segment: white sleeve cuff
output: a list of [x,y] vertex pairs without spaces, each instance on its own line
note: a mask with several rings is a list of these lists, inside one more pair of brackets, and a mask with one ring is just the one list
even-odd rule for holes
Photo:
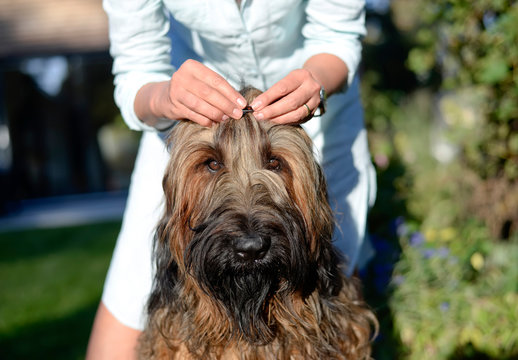
[[122,74],[117,76],[115,80],[115,101],[120,109],[123,118],[130,129],[141,131],[158,131],[154,127],[147,125],[139,119],[135,113],[134,107],[134,103],[137,92],[147,83],[166,81],[170,80],[170,75],[159,73],[149,73],[133,72],[130,74]]

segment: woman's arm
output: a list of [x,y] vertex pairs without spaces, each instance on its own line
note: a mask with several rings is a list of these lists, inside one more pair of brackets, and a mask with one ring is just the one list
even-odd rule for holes
[[363,0],[309,0],[306,10],[306,17],[307,21],[302,30],[304,38],[304,51],[307,55],[307,59],[302,68],[292,72],[258,97],[252,106],[256,112],[256,118],[264,118],[280,123],[300,123],[309,120],[307,106],[313,114],[320,101],[319,91],[322,85],[329,96],[338,91],[345,91],[354,78],[361,56],[361,36],[365,34],[364,18],[365,14]]
[[137,358],[136,347],[138,339],[141,333],[140,331],[126,326],[113,316],[103,303],[101,302],[97,311],[89,341],[86,356],[86,360],[132,360]]
[[347,81],[349,72],[347,65],[339,58],[335,55],[326,53],[318,54],[311,57],[305,62],[303,68],[307,70],[318,83],[325,88],[328,95],[329,96],[336,92],[340,91],[344,86]]
[[258,120],[269,119],[277,123],[301,123],[308,119],[316,110],[320,102],[320,90],[322,86],[329,96],[330,95],[340,90],[344,85],[347,80],[349,71],[347,65],[339,58],[334,55],[325,53],[315,55],[309,58],[305,63],[302,69],[294,70],[287,76],[275,84],[265,92],[256,98],[251,107],[256,111],[255,116]]
[[245,99],[220,76],[197,61],[187,61],[177,71],[171,64],[171,43],[168,35],[169,27],[169,18],[161,0],[104,0],[103,5],[109,19],[110,51],[114,59],[113,70],[115,77],[115,100],[127,125],[134,130],[159,130],[171,125],[174,120],[187,119],[207,125],[215,121],[221,121],[224,115],[231,117],[240,117]]
[[134,130],[154,130],[153,126],[148,126],[137,117],[134,111],[134,103],[135,97],[140,88],[148,83],[165,81],[169,80],[175,70],[171,63],[170,53],[171,49],[171,42],[167,35],[169,30],[169,20],[163,7],[162,0],[103,0],[103,6],[108,16],[109,23],[110,51],[113,58],[112,71],[115,77],[115,100],[128,127]]
[[241,118],[242,110],[246,105],[245,99],[221,76],[195,60],[187,60],[173,75],[170,80],[156,83],[145,84],[138,92],[135,99],[135,112],[138,118],[148,125],[159,129],[167,127],[174,120],[182,120],[187,119],[198,123],[204,126],[210,126],[214,122],[219,122],[229,118]]

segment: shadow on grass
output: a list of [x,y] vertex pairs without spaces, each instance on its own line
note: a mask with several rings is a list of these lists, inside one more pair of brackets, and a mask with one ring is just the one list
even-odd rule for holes
[[[108,248],[113,247],[113,242],[120,227],[120,221],[115,221],[91,225],[77,226],[52,229],[45,229],[23,230],[0,234],[0,246],[2,250],[0,253],[0,263],[14,262],[66,250],[85,249],[93,253],[104,253]],[[101,240],[99,236],[105,237],[105,241],[96,241]],[[23,246],[19,246],[22,242]]]
[[0,234],[0,287],[4,290],[0,294],[0,359],[80,359],[84,358],[88,338],[100,295],[104,278],[119,228],[121,222],[110,222],[99,224],[65,228],[19,231]]
[[88,339],[98,303],[95,303],[83,308],[65,318],[36,323],[23,327],[13,332],[8,335],[0,334],[0,358],[5,359],[49,359],[58,360],[83,359],[85,355]]

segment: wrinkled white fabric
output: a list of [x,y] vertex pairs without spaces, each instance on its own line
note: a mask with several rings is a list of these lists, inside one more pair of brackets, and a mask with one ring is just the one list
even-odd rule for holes
[[[361,44],[358,37],[364,34],[364,1],[328,0],[287,0],[279,1],[257,0],[243,0],[239,9],[234,0],[130,0],[104,0],[103,5],[109,17],[111,49],[116,87],[115,99],[131,129],[150,130],[134,115],[133,104],[136,92],[147,82],[168,80],[176,68],[171,63],[171,56],[178,60],[191,47],[206,65],[215,70],[237,87],[243,82],[263,90],[268,88],[295,68],[300,68],[309,56],[319,53],[328,53],[336,55],[346,63],[349,69],[349,79],[348,84],[352,83],[361,57]],[[175,37],[172,44],[167,34],[169,30],[169,11],[175,18],[171,31]]]
[[130,327],[142,329],[145,321],[145,303],[151,288],[153,273],[151,254],[153,233],[160,216],[163,203],[161,181],[168,157],[163,141],[156,130],[142,123],[135,115],[133,105],[136,93],[146,83],[167,80],[187,58],[197,59],[226,78],[236,88],[249,84],[264,91],[296,68],[300,68],[309,57],[318,53],[331,53],[341,58],[349,67],[349,77],[342,91],[329,98],[327,113],[322,117],[311,120],[303,126],[314,141],[315,151],[324,169],[328,183],[330,203],[335,211],[338,224],[334,242],[348,259],[349,273],[357,266],[363,266],[369,254],[368,242],[364,241],[368,208],[373,204],[376,189],[374,171],[370,160],[356,73],[361,54],[360,36],[364,34],[364,2],[357,0],[288,0],[278,1],[256,0],[242,0],[240,8],[233,0],[104,0],[103,5],[109,17],[111,52],[114,58],[113,70],[116,84],[115,99],[128,126],[136,130],[146,130],[143,135],[133,174],[123,224],[104,287],[103,302],[119,321]]

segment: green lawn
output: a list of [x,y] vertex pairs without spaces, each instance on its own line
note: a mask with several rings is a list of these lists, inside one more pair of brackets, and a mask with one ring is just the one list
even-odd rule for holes
[[53,229],[21,231],[0,234],[0,359],[82,359],[84,355],[92,322],[101,294],[105,276],[119,229],[120,222],[76,227]]

